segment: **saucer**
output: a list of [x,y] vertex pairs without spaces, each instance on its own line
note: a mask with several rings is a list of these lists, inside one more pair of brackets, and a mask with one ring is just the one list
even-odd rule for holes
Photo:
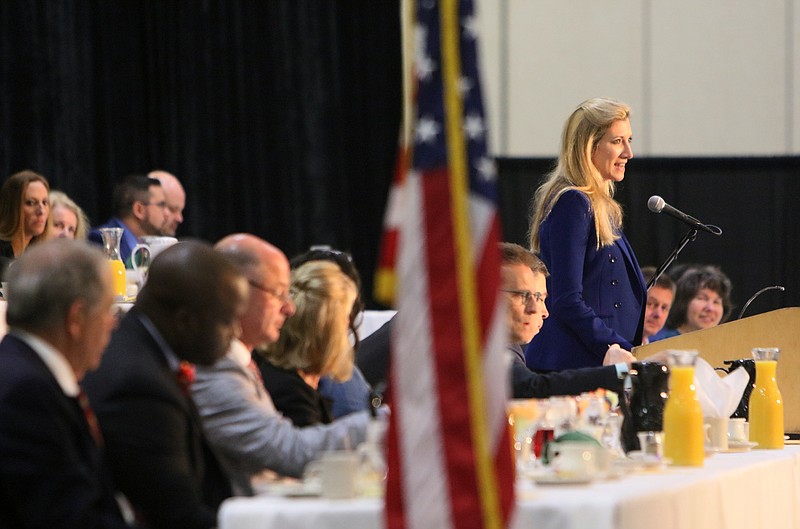
[[728,441],[728,452],[741,452],[748,451],[759,444],[755,442],[741,441]]
[[281,480],[262,484],[255,488],[257,493],[290,498],[315,497],[319,497],[321,493],[320,483],[312,481],[307,482],[296,480]]
[[640,451],[632,451],[627,454],[628,458],[645,469],[655,469],[662,468],[671,463],[671,459],[660,457],[650,454],[644,454]]

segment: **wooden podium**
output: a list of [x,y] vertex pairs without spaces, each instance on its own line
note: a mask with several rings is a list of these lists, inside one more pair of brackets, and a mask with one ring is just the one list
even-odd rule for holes
[[778,347],[782,351],[778,362],[777,381],[784,402],[785,430],[792,433],[800,433],[800,384],[795,384],[800,378],[800,307],[789,307],[730,322],[708,329],[692,332],[634,348],[633,353],[636,357],[644,359],[653,354],[668,349],[697,349],[701,357],[714,367],[725,367],[724,360],[751,358],[751,349],[755,347]]

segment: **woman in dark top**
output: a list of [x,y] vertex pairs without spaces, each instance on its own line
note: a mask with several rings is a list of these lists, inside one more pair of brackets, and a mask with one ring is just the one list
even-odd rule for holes
[[15,174],[8,178],[0,189],[0,257],[12,259],[19,256],[29,245],[49,237],[49,184],[44,177],[32,171],[27,170]]
[[353,368],[353,350],[348,338],[349,317],[357,294],[355,283],[344,274],[335,263],[320,261],[311,261],[292,271],[291,291],[296,307],[296,313],[285,322],[277,342],[267,347],[260,366],[265,385],[277,409],[298,427],[331,422],[331,415],[328,406],[316,389],[321,376],[328,375],[337,380],[348,380]]

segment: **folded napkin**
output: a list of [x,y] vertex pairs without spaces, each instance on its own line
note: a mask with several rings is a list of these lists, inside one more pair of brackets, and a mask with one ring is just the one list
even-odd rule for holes
[[726,376],[720,377],[711,365],[698,356],[695,367],[695,384],[698,398],[700,402],[704,417],[728,417],[736,410],[749,381],[749,375],[741,366]]

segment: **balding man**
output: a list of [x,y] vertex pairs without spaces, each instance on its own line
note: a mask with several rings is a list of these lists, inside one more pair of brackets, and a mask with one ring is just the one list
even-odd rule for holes
[[230,261],[207,245],[199,242],[181,242],[160,253],[150,267],[148,281],[139,294],[135,305],[122,320],[109,345],[100,368],[86,379],[84,384],[100,422],[115,480],[145,524],[153,528],[207,529],[216,525],[216,512],[222,500],[230,495],[230,484],[207,441],[188,389],[194,374],[190,364],[211,365],[224,355],[239,328],[238,321],[247,304],[248,282]]
[[116,502],[110,476],[101,452],[102,439],[78,384],[86,372],[97,367],[115,323],[111,310],[114,299],[110,269],[99,250],[83,243],[61,239],[31,246],[7,272],[7,316],[10,332],[0,344],[1,367],[0,373],[0,528],[127,528]]
[[168,209],[166,220],[161,230],[163,235],[175,237],[179,226],[183,221],[183,211],[185,207],[186,199],[186,195],[183,187],[179,180],[171,173],[161,170],[154,170],[148,174],[148,177],[159,180],[164,191]]
[[277,341],[284,321],[294,313],[294,306],[289,295],[289,264],[284,254],[274,246],[252,235],[238,234],[221,239],[214,248],[238,265],[251,287],[248,307],[239,319],[242,334],[233,343],[226,356],[211,367],[198,368],[196,381],[192,388],[193,396],[201,415],[208,438],[225,463],[237,491],[243,494],[252,494],[251,477],[266,469],[285,475],[297,477],[301,475],[306,464],[324,450],[341,449],[349,442],[353,447],[364,440],[369,419],[368,413],[364,411],[350,415],[327,425],[298,428],[278,413],[262,381],[251,355],[254,348]]

